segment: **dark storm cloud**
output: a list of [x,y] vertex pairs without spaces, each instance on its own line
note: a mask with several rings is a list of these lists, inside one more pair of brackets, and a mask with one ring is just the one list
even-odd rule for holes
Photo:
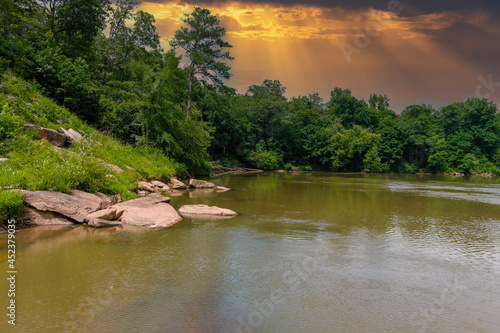
[[[344,0],[270,0],[179,0],[150,0],[146,2],[161,3],[184,3],[192,5],[212,5],[223,4],[229,2],[235,2],[253,4],[266,4],[288,6],[302,5],[307,6],[315,6],[327,8],[331,8],[340,7],[353,10],[372,8],[382,10],[388,10],[388,4],[392,1],[399,1],[397,0],[379,0],[377,1],[361,0],[356,1]],[[480,10],[491,14],[495,16],[500,16],[500,1],[496,0],[484,0],[480,1],[460,0],[401,0],[400,2],[403,9],[401,16],[412,16],[447,11],[463,11]]]

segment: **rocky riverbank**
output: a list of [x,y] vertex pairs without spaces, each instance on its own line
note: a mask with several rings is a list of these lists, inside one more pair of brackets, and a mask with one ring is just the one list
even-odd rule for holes
[[231,189],[217,186],[210,182],[195,179],[191,179],[188,185],[176,179],[172,179],[167,184],[157,180],[140,182],[137,191],[139,198],[126,201],[122,201],[120,195],[108,195],[101,193],[89,193],[76,190],[69,194],[49,191],[33,191],[19,190],[26,205],[23,218],[24,224],[28,226],[66,225],[86,224],[95,227],[138,226],[153,229],[171,227],[183,220],[183,216],[194,218],[200,217],[204,218],[211,217],[233,217],[238,215],[236,212],[218,207],[210,207],[203,205],[183,205],[177,212],[169,203],[172,199],[166,195],[182,195],[182,191],[209,189],[215,192],[225,192]]

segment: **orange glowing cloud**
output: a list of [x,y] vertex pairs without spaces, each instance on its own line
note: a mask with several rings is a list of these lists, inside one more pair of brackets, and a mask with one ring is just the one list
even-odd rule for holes
[[[368,98],[370,93],[388,94],[392,99],[394,108],[399,109],[411,103],[431,103],[439,105],[461,100],[474,94],[478,77],[500,70],[495,55],[500,56],[500,46],[493,42],[500,36],[500,26],[486,13],[479,11],[446,11],[409,16],[402,16],[389,11],[370,8],[360,9],[330,8],[304,5],[286,6],[269,3],[216,2],[205,5],[217,16],[227,31],[227,39],[234,46],[231,51],[235,59],[232,64],[233,77],[229,83],[243,93],[250,84],[258,84],[265,79],[279,79],[285,85],[290,96],[304,95],[308,93],[319,92],[327,100],[333,87],[339,86],[351,89],[357,97]],[[163,3],[143,2],[140,9],[154,14],[160,35],[164,38],[171,36],[182,24],[180,17],[194,8],[183,1],[164,1]],[[348,61],[345,50],[345,44],[353,48]],[[487,61],[477,50],[482,50],[491,60]],[[164,47],[168,50],[168,43],[164,40]]]

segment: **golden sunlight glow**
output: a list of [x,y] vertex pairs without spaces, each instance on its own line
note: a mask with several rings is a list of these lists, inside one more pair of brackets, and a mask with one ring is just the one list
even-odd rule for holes
[[[477,63],[467,62],[461,54],[455,52],[436,37],[457,25],[466,24],[487,31],[499,31],[498,26],[490,22],[488,14],[480,12],[442,12],[413,16],[402,16],[387,11],[371,9],[357,10],[348,10],[341,8],[324,8],[309,6],[280,6],[269,3],[255,4],[236,2],[219,2],[215,1],[216,5],[206,5],[219,19],[227,31],[227,39],[233,46],[231,53],[235,58],[231,65],[234,78],[230,81],[232,86],[244,93],[250,84],[258,84],[265,79],[279,79],[287,88],[287,96],[294,96],[318,92],[327,100],[330,91],[337,86],[351,89],[362,98],[367,98],[371,93],[396,94],[398,98],[392,98],[396,108],[413,103],[445,103],[451,100],[460,100],[473,94],[477,78],[482,72]],[[169,38],[181,25],[180,16],[193,10],[185,1],[165,1],[161,3],[143,2],[139,8],[155,15],[157,28],[162,38]],[[348,59],[341,45],[348,45],[354,48]],[[168,50],[167,41],[162,39],[163,47]]]

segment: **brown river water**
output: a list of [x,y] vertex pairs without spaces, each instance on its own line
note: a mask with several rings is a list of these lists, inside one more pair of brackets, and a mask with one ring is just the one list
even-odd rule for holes
[[7,324],[8,291],[6,234],[0,235],[0,268],[4,277],[0,281],[1,319],[0,332],[187,332],[191,333],[206,332],[335,332],[342,333],[405,332],[500,333],[500,179],[419,176],[309,173],[267,173],[252,176],[229,176],[212,179],[219,185],[233,188],[231,192],[186,191],[182,197],[173,197],[171,203],[176,209],[185,204],[203,203],[231,209],[241,214],[233,219],[186,219],[174,228],[153,231],[140,229],[95,229],[88,226],[35,228],[20,230],[16,235],[16,327]]

